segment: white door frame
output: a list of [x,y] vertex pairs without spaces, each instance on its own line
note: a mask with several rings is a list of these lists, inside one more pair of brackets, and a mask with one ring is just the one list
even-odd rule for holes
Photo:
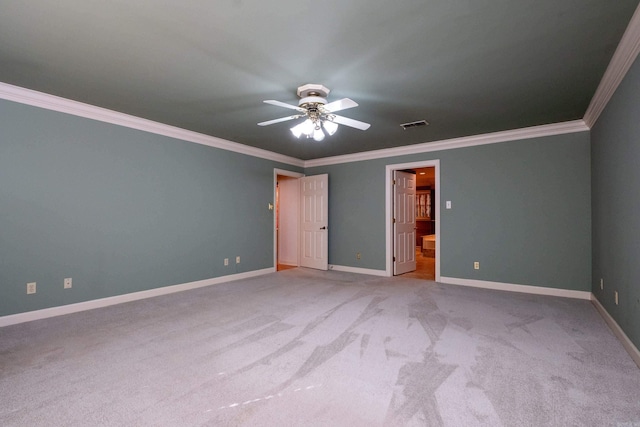
[[[296,178],[300,178],[306,176],[302,173],[296,172],[280,169],[274,168],[273,198],[274,203],[273,226],[273,271],[277,271],[277,259],[278,247],[276,215],[275,209],[278,208],[275,206],[278,176],[286,176]],[[299,258],[299,227],[297,230],[298,236],[296,236],[297,247],[296,252]]]
[[386,276],[391,277],[393,273],[394,239],[393,232],[393,211],[394,207],[393,194],[393,171],[397,170],[416,169],[430,167],[435,167],[435,198],[434,202],[435,206],[436,226],[436,251],[435,274],[435,281],[439,282],[441,280],[440,267],[441,260],[440,253],[441,236],[440,231],[441,216],[440,211],[440,159],[415,162],[386,165],[385,190],[386,255]]

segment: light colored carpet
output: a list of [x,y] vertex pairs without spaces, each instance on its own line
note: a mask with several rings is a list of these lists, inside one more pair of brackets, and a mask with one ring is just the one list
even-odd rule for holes
[[575,426],[640,426],[640,371],[588,301],[466,288],[407,278],[381,278],[332,271],[324,272],[298,268],[255,278],[0,329],[0,426],[92,426],[97,425],[210,426],[440,426]]

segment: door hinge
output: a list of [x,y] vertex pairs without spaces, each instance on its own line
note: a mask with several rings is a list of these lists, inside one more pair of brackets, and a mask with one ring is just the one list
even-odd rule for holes
[[396,261],[396,257],[394,255],[393,259],[394,263]]
[[394,217],[393,219],[393,223],[395,224],[396,223],[396,219]]
[[396,185],[396,181],[395,178],[393,181],[393,185]]

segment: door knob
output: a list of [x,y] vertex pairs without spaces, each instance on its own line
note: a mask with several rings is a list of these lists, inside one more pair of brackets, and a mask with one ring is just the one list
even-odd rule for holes
[[328,227],[324,226],[319,229],[321,230],[326,230],[327,228]]

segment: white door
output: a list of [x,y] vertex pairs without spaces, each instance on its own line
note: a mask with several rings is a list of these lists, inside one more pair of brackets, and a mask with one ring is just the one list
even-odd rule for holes
[[416,249],[416,231],[415,208],[416,186],[416,174],[399,171],[394,171],[394,253],[394,275],[398,275],[416,270],[416,261],[415,257]]
[[301,204],[300,209],[300,228],[301,232],[300,241],[300,266],[323,270],[328,270],[328,174],[320,175],[300,178],[300,200]]

